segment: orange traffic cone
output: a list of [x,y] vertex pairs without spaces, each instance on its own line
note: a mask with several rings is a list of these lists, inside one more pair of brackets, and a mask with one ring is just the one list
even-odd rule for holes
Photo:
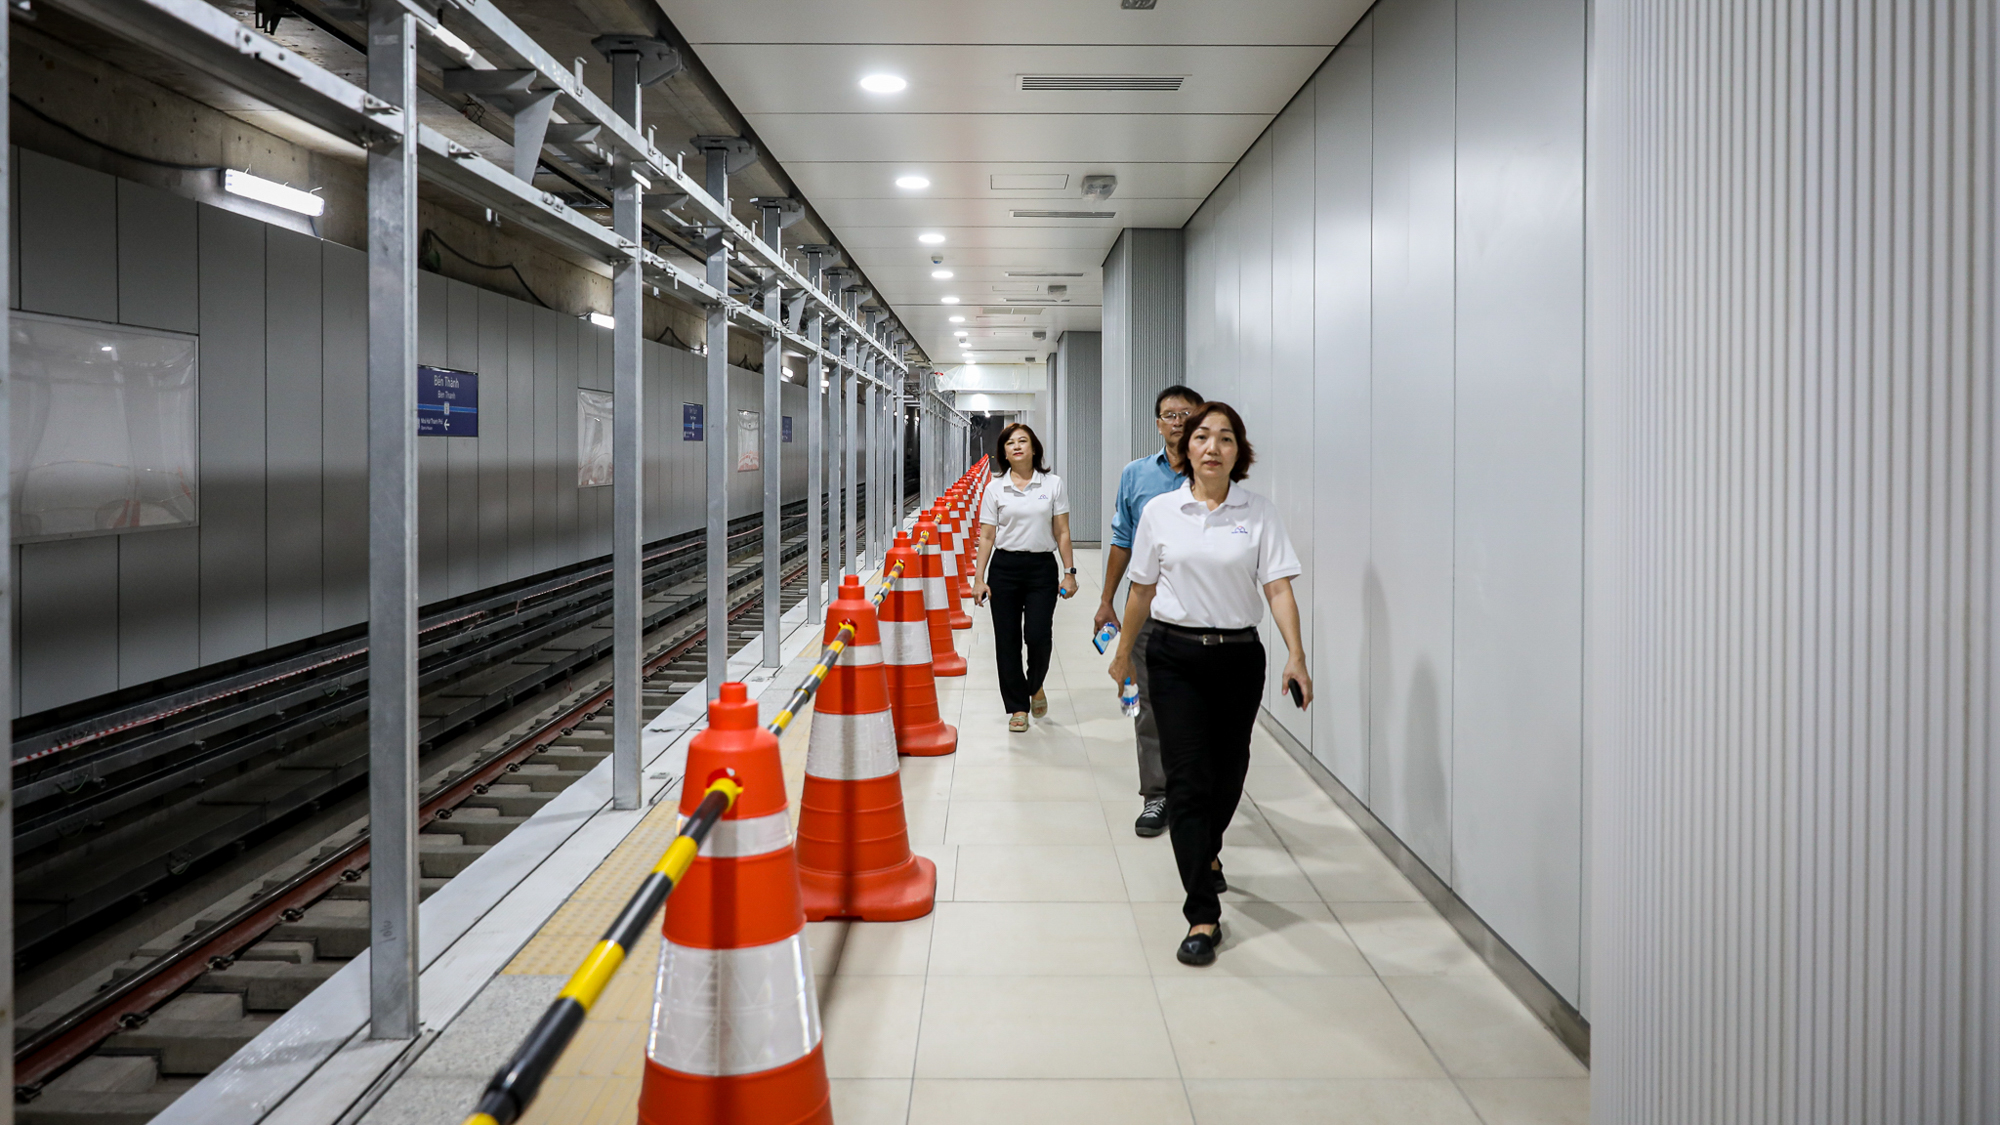
[[969,599],[972,595],[971,581],[976,573],[976,536],[975,521],[977,501],[974,497],[976,485],[969,484],[960,491],[955,501],[951,529],[958,553],[958,571],[961,596]]
[[942,500],[933,515],[938,531],[938,537],[948,611],[947,618],[953,629],[969,629],[973,626],[970,616],[962,607],[962,585],[959,568],[960,558],[949,507]]
[[883,600],[879,623],[890,702],[899,753],[906,756],[942,756],[956,749],[956,729],[941,721],[936,693],[922,574],[922,560],[905,532],[897,532],[884,569],[892,569],[900,562],[903,568]]
[[666,907],[653,1017],[638,1113],[639,1125],[831,1125],[830,1089],[825,1069],[817,1000],[807,948],[777,738],[759,727],[757,707],[741,683],[725,683],[709,708],[709,727],[690,742],[680,812],[690,815],[715,777],[731,775],[743,785],[743,795],[715,826]]
[[923,543],[920,554],[923,569],[921,580],[934,676],[960,677],[967,674],[966,657],[955,652],[949,613],[949,602],[943,568],[944,555],[940,544],[941,534],[932,512],[920,512],[914,530]]
[[936,885],[935,864],[912,853],[908,842],[894,729],[877,618],[857,578],[848,575],[828,611],[825,637],[830,643],[844,622],[854,622],[855,634],[819,690],[810,731],[797,849],[800,886],[807,920],[850,916],[869,921],[901,921],[923,916],[933,909]]

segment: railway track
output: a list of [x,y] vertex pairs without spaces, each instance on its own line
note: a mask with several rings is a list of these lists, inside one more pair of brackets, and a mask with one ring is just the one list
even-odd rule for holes
[[[141,944],[88,995],[32,1013],[17,1032],[17,1119],[43,1125],[107,1125],[148,1120],[366,947],[368,883],[365,817],[340,826],[186,922]],[[585,567],[446,607],[423,622],[423,794],[420,813],[421,894],[431,894],[605,757],[610,749],[608,578],[604,568]],[[59,752],[31,781],[62,768],[75,777],[117,762],[125,771],[94,787],[112,801],[168,771],[232,771],[224,783],[181,802],[180,812],[141,805],[116,828],[129,841],[163,819],[216,856],[254,847],[259,833],[329,804],[365,780],[365,691],[348,684],[364,656],[329,645],[155,701],[158,718],[136,726],[127,709],[16,743],[17,760],[54,742],[99,732]],[[698,536],[656,545],[647,553],[647,673],[643,718],[650,719],[704,677],[706,650],[701,540]],[[761,557],[755,520],[732,531],[729,590],[732,652],[761,627]],[[151,870],[153,886],[185,875],[196,860],[155,846],[129,864],[104,861],[121,851],[99,845],[68,861],[75,871],[111,867],[72,897],[80,900],[115,876]],[[783,523],[786,563],[780,603],[787,609],[804,597],[803,505]],[[255,816],[229,803],[231,797],[257,799]],[[27,825],[32,831],[52,822],[46,812]],[[73,797],[85,787],[44,787]]]

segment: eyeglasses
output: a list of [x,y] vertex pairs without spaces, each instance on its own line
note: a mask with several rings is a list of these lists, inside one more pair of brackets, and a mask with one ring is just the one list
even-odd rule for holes
[[1161,413],[1158,417],[1162,420],[1170,422],[1185,422],[1195,412],[1184,410],[1182,411],[1173,411]]

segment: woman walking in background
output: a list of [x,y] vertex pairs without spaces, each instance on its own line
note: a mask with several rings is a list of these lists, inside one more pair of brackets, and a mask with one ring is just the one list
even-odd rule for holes
[[1274,506],[1267,498],[1239,486],[1254,460],[1239,413],[1222,402],[1195,407],[1180,436],[1180,459],[1191,475],[1187,483],[1148,502],[1138,523],[1128,575],[1132,584],[1111,676],[1120,686],[1131,674],[1133,644],[1149,617],[1153,622],[1146,657],[1165,773],[1169,830],[1185,894],[1184,916],[1191,926],[1176,955],[1184,964],[1209,965],[1221,940],[1219,894],[1227,887],[1218,861],[1223,837],[1242,795],[1252,733],[1264,689],[1265,653],[1257,629],[1267,600],[1289,653],[1280,681],[1302,708],[1313,698],[1291,578],[1303,570]]
[[[998,676],[1011,732],[1026,732],[1031,711],[1036,718],[1047,714],[1047,701],[1043,686],[1053,649],[1052,620],[1057,596],[1072,597],[1079,586],[1072,553],[1066,490],[1060,477],[1048,471],[1039,439],[1027,424],[1013,423],[1000,432],[999,455],[1007,470],[986,490],[980,506],[981,525],[972,591],[975,604],[983,605],[991,596]],[[1055,554],[1060,553],[1063,571],[1058,582]],[[1021,662],[1024,634],[1027,652],[1026,669]]]

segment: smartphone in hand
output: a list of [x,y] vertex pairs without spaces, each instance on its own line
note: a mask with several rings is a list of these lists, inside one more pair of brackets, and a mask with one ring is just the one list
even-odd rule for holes
[[1296,708],[1303,710],[1305,706],[1302,690],[1298,682],[1294,680],[1288,682],[1287,687]]

